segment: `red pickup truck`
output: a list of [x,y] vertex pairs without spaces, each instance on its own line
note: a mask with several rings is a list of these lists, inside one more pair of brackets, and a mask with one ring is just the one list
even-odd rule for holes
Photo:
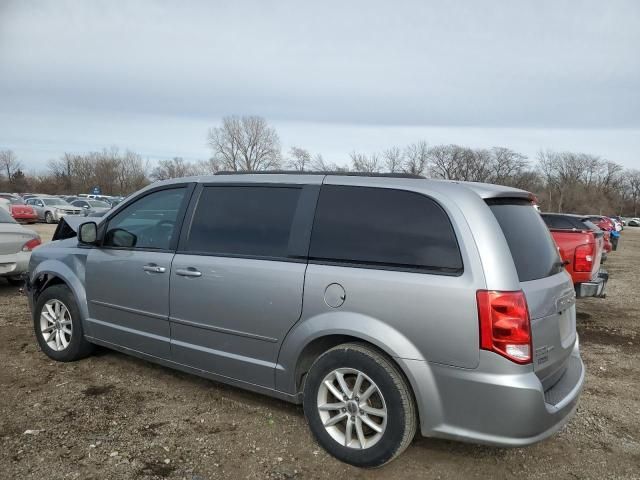
[[605,297],[604,292],[608,278],[608,273],[600,266],[604,253],[604,232],[594,224],[586,217],[576,215],[543,213],[542,217],[549,229],[558,247],[560,255],[565,264],[567,272],[571,275],[578,297]]

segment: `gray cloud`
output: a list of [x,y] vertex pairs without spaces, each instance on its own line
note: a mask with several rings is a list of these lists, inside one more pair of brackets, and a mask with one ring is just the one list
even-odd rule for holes
[[[377,1],[341,2],[246,1],[242,2],[112,1],[0,1],[0,103],[6,113],[0,121],[11,121],[11,116],[38,115],[62,120],[50,127],[56,138],[73,138],[73,132],[63,127],[70,115],[87,119],[141,116],[140,122],[157,117],[180,119],[186,125],[216,120],[227,114],[260,114],[275,122],[298,123],[298,131],[307,123],[367,125],[374,129],[396,126],[449,127],[462,133],[461,127],[553,129],[637,129],[640,125],[640,3],[635,1],[580,2],[546,1],[387,2]],[[0,144],[30,137],[28,130],[3,139],[4,124],[0,122]],[[94,141],[109,144],[114,140],[106,135]]]

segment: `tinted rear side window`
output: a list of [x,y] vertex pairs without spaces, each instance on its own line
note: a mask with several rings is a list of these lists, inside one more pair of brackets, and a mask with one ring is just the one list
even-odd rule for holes
[[378,188],[338,186],[327,185],[322,187],[315,218],[309,255],[312,259],[332,261],[351,264],[428,270],[434,272],[456,274],[462,271],[462,261],[455,235],[447,214],[434,200],[420,194],[406,191]]
[[204,188],[199,199],[187,240],[185,249],[190,252],[226,255],[241,255],[265,257],[286,257],[287,253],[291,228],[300,193],[300,188],[249,186],[217,186]]
[[562,271],[562,266],[555,243],[539,213],[526,201],[506,200],[487,201],[501,228],[506,239],[517,270],[518,275],[521,282],[544,278]]
[[553,215],[542,215],[543,220],[549,228],[562,229],[573,229],[577,227],[571,220],[561,216]]

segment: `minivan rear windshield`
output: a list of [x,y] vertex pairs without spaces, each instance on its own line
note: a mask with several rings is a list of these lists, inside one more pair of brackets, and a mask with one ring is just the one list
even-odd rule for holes
[[548,277],[561,271],[563,267],[555,244],[545,223],[536,209],[527,200],[509,199],[488,199],[487,203],[499,223],[508,244],[520,281],[524,282]]

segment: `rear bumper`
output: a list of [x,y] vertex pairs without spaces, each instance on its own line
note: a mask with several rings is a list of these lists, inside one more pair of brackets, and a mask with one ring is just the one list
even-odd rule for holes
[[0,277],[17,277],[23,275],[27,272],[31,252],[17,252],[19,253],[4,255],[0,255]]
[[606,296],[605,291],[607,282],[609,277],[608,272],[604,269],[600,269],[596,278],[589,282],[582,282],[575,285],[576,295],[578,298],[593,297],[598,297],[603,298]]
[[498,446],[513,447],[524,446],[543,440],[562,428],[575,412],[584,380],[584,368],[576,341],[565,372],[555,384],[546,391],[533,371],[518,374],[496,373],[486,373],[470,370],[441,366],[432,369],[438,392],[439,404],[435,410],[439,412],[441,423],[435,422],[428,412],[433,411],[435,406],[416,394],[420,407],[422,435]]
[[37,222],[38,218],[36,214],[29,215],[25,214],[18,214],[13,216],[13,217],[17,222],[22,223],[30,223]]

